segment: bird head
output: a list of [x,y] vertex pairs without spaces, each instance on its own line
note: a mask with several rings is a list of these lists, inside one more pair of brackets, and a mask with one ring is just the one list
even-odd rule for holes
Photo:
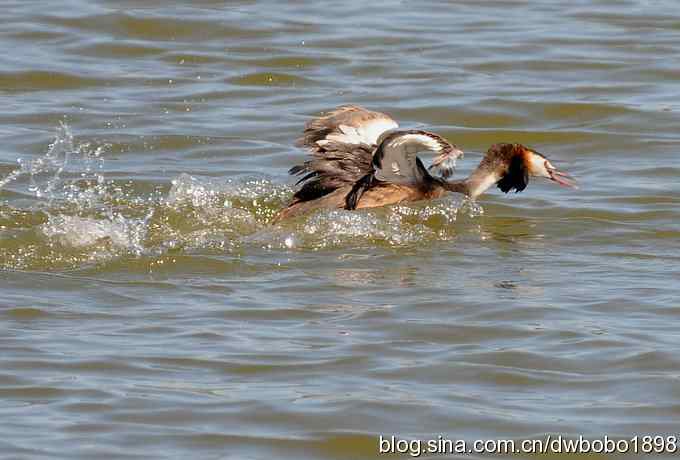
[[568,173],[558,170],[544,155],[522,145],[516,145],[516,148],[521,150],[525,166],[530,176],[546,178],[553,182],[566,187],[577,188],[575,180]]

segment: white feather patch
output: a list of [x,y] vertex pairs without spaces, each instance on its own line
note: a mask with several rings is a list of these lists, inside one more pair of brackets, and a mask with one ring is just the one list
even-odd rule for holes
[[[364,124],[357,127],[345,125],[339,125],[337,131],[326,136],[326,140],[345,144],[358,145],[362,144],[371,145],[375,145],[378,139],[382,133],[388,130],[398,128],[397,123],[392,120],[381,119],[370,120]],[[317,145],[321,145],[321,141],[317,141]]]
[[426,149],[436,153],[438,153],[442,150],[442,146],[439,141],[429,136],[422,134],[405,134],[394,139],[391,143],[395,147],[405,146],[407,150],[414,148],[418,151]]
[[373,145],[377,144],[378,139],[384,132],[398,128],[398,125],[393,119],[379,118],[378,119],[370,120],[363,124],[357,127],[357,133],[364,143],[368,145]]

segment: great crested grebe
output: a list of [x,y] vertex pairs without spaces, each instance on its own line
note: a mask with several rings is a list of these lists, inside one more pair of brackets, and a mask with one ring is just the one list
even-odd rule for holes
[[[491,146],[478,166],[465,180],[446,180],[453,172],[456,160],[464,153],[439,135],[421,130],[398,130],[398,124],[386,114],[367,110],[358,106],[340,106],[326,115],[311,120],[306,124],[303,136],[297,143],[310,151],[311,158],[303,163],[290,169],[292,175],[304,175],[297,183],[302,185],[294,195],[292,202],[275,216],[274,222],[299,215],[314,209],[356,209],[383,206],[403,202],[439,198],[447,192],[462,193],[474,199],[496,184],[500,190],[506,193],[513,189],[518,193],[526,188],[530,176],[543,177],[563,186],[575,187],[575,183],[568,174],[557,170],[543,155],[520,144],[499,143]],[[427,151],[437,154],[429,170],[439,171],[440,177],[432,175],[415,154]]]

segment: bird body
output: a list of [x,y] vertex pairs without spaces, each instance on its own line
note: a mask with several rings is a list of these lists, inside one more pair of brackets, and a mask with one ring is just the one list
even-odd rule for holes
[[[407,202],[440,198],[448,191],[442,187],[434,187],[430,190],[422,190],[409,186],[394,184],[380,184],[366,191],[353,209],[360,209],[378,207]],[[347,209],[347,195],[352,191],[352,186],[344,186],[314,200],[308,201],[301,201],[295,200],[276,215],[275,222],[307,213],[315,209]]]
[[[561,185],[576,186],[567,174],[559,171],[541,154],[520,144],[495,144],[491,146],[478,166],[467,179],[449,180],[458,158],[463,157],[463,152],[440,136],[424,130],[399,130],[396,122],[387,115],[355,106],[343,106],[308,122],[298,144],[308,149],[312,157],[300,165],[292,167],[289,173],[303,176],[297,183],[302,187],[294,194],[292,202],[274,217],[275,222],[303,214],[315,209],[361,209],[407,202],[439,198],[448,192],[462,193],[474,199],[496,184],[505,194],[511,190],[519,192],[525,189],[531,176],[547,178]],[[437,154],[429,169],[425,168],[417,153],[427,151]],[[440,173],[433,176],[430,171]]]

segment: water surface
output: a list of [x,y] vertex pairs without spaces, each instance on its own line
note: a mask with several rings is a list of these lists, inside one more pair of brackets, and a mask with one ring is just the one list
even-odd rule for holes
[[[188,7],[156,2],[70,2],[9,2],[2,10],[0,80],[0,451],[7,458],[377,458],[377,436],[528,439],[552,434],[623,437],[646,434],[680,434],[679,236],[680,14],[674,1],[484,2],[197,2]],[[285,171],[305,156],[293,143],[310,116],[344,103],[357,103],[389,113],[404,126],[429,129],[447,137],[468,152],[458,174],[468,174],[490,143],[505,141],[529,144],[579,179],[580,190],[571,191],[535,181],[521,194],[490,193],[474,204],[457,197],[359,212],[324,211],[273,227],[269,219],[291,196],[295,184]]]

